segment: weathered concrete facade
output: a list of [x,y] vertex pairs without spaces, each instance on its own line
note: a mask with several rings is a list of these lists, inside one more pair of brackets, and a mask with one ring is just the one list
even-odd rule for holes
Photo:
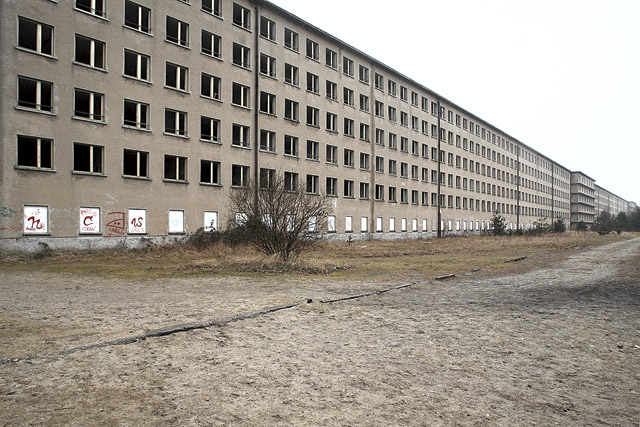
[[123,240],[176,238],[207,225],[225,226],[228,189],[280,172],[291,185],[305,186],[310,194],[327,194],[333,199],[333,211],[327,219],[332,235],[429,236],[436,234],[439,208],[445,233],[477,233],[487,228],[494,211],[504,214],[511,228],[526,228],[542,218],[573,221],[571,172],[544,155],[408,77],[268,2],[217,0],[166,1],[136,0],[0,1],[0,87],[5,95],[0,103],[0,207],[0,241],[4,247],[30,246],[34,240],[64,245],[75,239],[82,245],[111,245]]

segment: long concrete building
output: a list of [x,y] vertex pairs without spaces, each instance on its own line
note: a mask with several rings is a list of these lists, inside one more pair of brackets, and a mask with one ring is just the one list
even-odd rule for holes
[[329,234],[337,236],[378,234],[382,237],[436,235],[438,212],[443,233],[479,233],[488,229],[490,219],[496,210],[506,217],[510,229],[530,227],[542,218],[573,222],[572,172],[557,162],[411,78],[269,2],[248,0],[62,0],[0,1],[0,87],[5,95],[0,102],[0,246],[26,249],[42,241],[54,246],[100,247],[147,238],[171,239],[210,225],[219,229],[234,213],[227,211],[229,189],[271,179],[280,173],[290,188],[304,187],[309,194],[325,194],[332,199],[332,213],[326,218]]

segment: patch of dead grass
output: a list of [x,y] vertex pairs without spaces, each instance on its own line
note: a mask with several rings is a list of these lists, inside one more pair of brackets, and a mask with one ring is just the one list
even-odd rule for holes
[[[620,235],[599,236],[594,233],[568,233],[530,237],[524,236],[493,236],[449,237],[442,239],[384,240],[320,243],[301,255],[297,260],[284,264],[273,257],[265,257],[249,246],[230,247],[218,242],[201,251],[186,246],[174,245],[152,245],[146,248],[131,250],[121,249],[94,251],[66,250],[48,252],[46,257],[23,254],[5,254],[0,261],[0,268],[6,272],[34,270],[56,273],[83,274],[129,278],[154,278],[208,275],[241,276],[303,275],[310,276],[330,275],[335,278],[376,280],[403,279],[428,279],[445,274],[461,274],[476,269],[485,274],[525,271],[541,264],[560,259],[579,249],[637,237],[639,234],[627,233]],[[506,263],[504,261],[524,256],[528,257],[524,262]]]

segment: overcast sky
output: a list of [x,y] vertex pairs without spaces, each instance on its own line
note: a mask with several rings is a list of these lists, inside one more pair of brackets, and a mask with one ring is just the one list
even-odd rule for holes
[[415,1],[343,0],[306,1],[296,0],[272,0],[272,2],[424,85],[571,170],[579,170],[596,180],[597,184],[627,200],[640,203],[640,187],[638,182],[640,159],[640,1],[636,0],[538,0],[534,1],[478,0]]

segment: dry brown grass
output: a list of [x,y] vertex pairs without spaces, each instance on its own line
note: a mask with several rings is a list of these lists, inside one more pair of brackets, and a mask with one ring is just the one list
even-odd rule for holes
[[[126,278],[153,278],[207,275],[265,276],[330,275],[335,278],[349,279],[390,280],[430,279],[443,274],[460,274],[480,269],[476,274],[488,274],[523,271],[554,260],[563,258],[578,249],[636,237],[638,234],[599,236],[594,233],[569,233],[533,237],[511,237],[483,236],[391,241],[373,240],[351,242],[320,243],[301,255],[298,260],[284,265],[272,257],[266,257],[247,246],[230,247],[217,242],[205,250],[200,251],[184,246],[156,246],[135,250],[80,251],[76,250],[52,251],[45,257],[21,254],[4,255],[0,262],[0,269],[7,272],[34,270],[45,272],[110,276]],[[517,257],[527,257],[526,261],[515,263],[503,262]]]

